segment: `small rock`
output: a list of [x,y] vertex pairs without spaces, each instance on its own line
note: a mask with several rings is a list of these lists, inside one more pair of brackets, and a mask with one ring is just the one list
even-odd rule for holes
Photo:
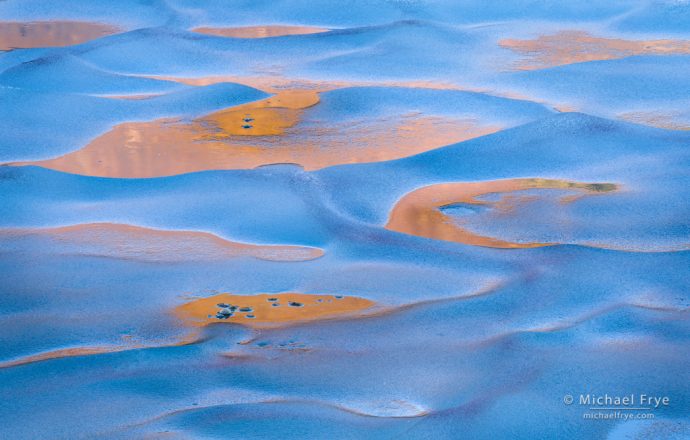
[[290,301],[289,304],[289,306],[296,307],[302,307],[303,305],[303,304],[298,302],[292,301]]
[[278,301],[278,298],[271,297],[273,298],[268,298],[267,301],[272,302]]
[[251,307],[242,307],[238,310],[241,312],[251,312],[253,311]]
[[217,313],[227,316],[232,315],[232,311],[228,308],[223,308]]
[[222,308],[226,308],[230,307],[230,305],[225,303],[219,303],[218,302],[217,307]]

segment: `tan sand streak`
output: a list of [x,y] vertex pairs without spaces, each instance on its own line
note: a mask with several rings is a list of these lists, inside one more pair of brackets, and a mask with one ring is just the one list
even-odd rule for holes
[[0,51],[25,48],[56,47],[74,45],[116,33],[120,30],[116,27],[100,23],[72,21],[44,21],[42,22],[0,22]]
[[663,55],[686,54],[690,53],[690,40],[631,40],[596,37],[584,31],[563,31],[552,35],[544,35],[532,40],[506,39],[499,41],[500,46],[518,53],[524,57],[515,65],[518,70],[533,70],[589,61],[617,59],[635,55]]
[[328,32],[329,29],[317,27],[307,26],[277,25],[266,25],[262,26],[232,27],[198,27],[191,30],[193,32],[216,36],[226,37],[251,39],[275,37],[293,35],[303,35]]
[[241,257],[252,257],[260,259],[278,261],[302,261],[315,259],[324,255],[323,250],[311,247],[276,245],[257,245],[230,241],[206,232],[155,229],[123,224],[103,223],[92,223],[53,228],[17,229],[0,229],[0,236],[15,236],[44,235],[56,240],[80,246],[80,253],[157,261],[174,261],[194,259],[201,260],[210,260]]

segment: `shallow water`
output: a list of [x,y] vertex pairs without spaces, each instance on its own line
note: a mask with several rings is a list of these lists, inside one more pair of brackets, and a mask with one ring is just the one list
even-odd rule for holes
[[[299,0],[262,2],[185,1],[139,2],[0,0],[0,302],[0,439],[136,438],[477,439],[515,438],[690,439],[690,270],[690,76],[690,5],[676,1],[556,2],[424,2]],[[632,396],[631,405],[611,400]]]

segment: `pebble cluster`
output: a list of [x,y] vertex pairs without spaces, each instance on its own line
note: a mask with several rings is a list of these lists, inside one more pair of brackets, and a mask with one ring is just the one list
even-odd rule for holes
[[[224,303],[218,303],[217,305],[220,309],[216,314],[216,318],[221,319],[227,319],[233,316],[235,312],[236,312],[238,308],[237,306]],[[251,312],[251,309],[247,310]],[[239,310],[242,311],[242,309]],[[243,308],[246,309],[248,308]]]
[[254,119],[247,115],[243,120],[244,123],[241,128],[248,129],[252,128],[252,125],[250,124]]
[[[217,306],[219,309],[215,316],[218,319],[223,320],[232,317],[237,313],[246,313],[245,318],[255,318],[252,307],[234,305],[226,303],[218,303]],[[268,302],[271,302],[273,307],[280,307],[279,298],[272,297],[267,299]],[[303,307],[304,304],[294,301],[289,301],[288,304],[291,307]]]

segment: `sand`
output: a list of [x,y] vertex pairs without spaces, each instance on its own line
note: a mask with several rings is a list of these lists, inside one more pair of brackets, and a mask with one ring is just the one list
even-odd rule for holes
[[310,34],[328,32],[330,29],[316,27],[306,26],[272,25],[266,25],[264,26],[228,27],[198,27],[191,30],[194,32],[216,36],[236,38],[249,38],[247,39],[276,37],[291,35],[306,35]]
[[[535,248],[557,243],[520,243],[510,242],[495,238],[478,235],[462,227],[448,215],[441,211],[442,207],[460,203],[475,205],[497,205],[497,203],[477,200],[478,196],[495,193],[506,193],[533,188],[554,189],[572,189],[580,191],[585,195],[614,190],[616,185],[608,184],[587,184],[570,182],[559,180],[535,179],[508,179],[483,182],[467,182],[436,184],[417,189],[403,196],[393,208],[385,228],[390,230],[423,237],[461,243],[471,245],[498,248]],[[572,197],[563,201],[567,203],[573,200]]]
[[75,21],[39,21],[35,22],[0,22],[0,51],[24,48],[57,47],[74,45],[119,32],[118,28],[108,24]]
[[[217,323],[230,323],[253,327],[269,327],[282,326],[302,322],[355,316],[360,313],[375,306],[373,301],[363,298],[353,296],[292,293],[246,295],[238,295],[225,293],[191,301],[176,308],[174,313],[187,323],[194,326],[204,326]],[[223,308],[217,304],[225,304],[238,307],[228,319],[219,319],[215,314]],[[245,307],[249,307],[251,311],[241,311]]]
[[363,120],[353,123],[340,124],[336,121],[325,121],[321,124],[304,126],[300,125],[305,109],[319,105],[319,94],[313,90],[289,89],[279,91],[270,98],[212,113],[189,122],[172,119],[119,124],[110,131],[90,142],[86,147],[54,159],[17,163],[17,165],[35,165],[76,174],[106,177],[131,178],[158,177],[207,170],[230,169],[250,169],[269,164],[286,163],[298,164],[306,170],[315,170],[336,165],[385,161],[409,156],[440,147],[498,131],[501,126],[470,118],[458,118],[410,113],[385,119]]
[[37,236],[49,237],[65,246],[73,246],[78,253],[88,255],[100,255],[118,258],[152,261],[180,261],[189,260],[208,261],[232,258],[249,257],[272,261],[302,261],[313,260],[324,255],[323,249],[298,246],[265,245],[249,244],[230,241],[209,233],[197,231],[165,230],[142,227],[124,224],[104,223],[92,223],[52,228],[0,229],[0,236],[18,237]]
[[533,70],[589,61],[617,59],[637,55],[673,55],[690,54],[690,41],[669,39],[655,40],[629,40],[617,38],[604,38],[594,36],[584,31],[562,31],[552,35],[543,35],[533,40],[505,39],[499,41],[499,46],[512,50],[523,57],[515,63],[515,68],[519,70]]

